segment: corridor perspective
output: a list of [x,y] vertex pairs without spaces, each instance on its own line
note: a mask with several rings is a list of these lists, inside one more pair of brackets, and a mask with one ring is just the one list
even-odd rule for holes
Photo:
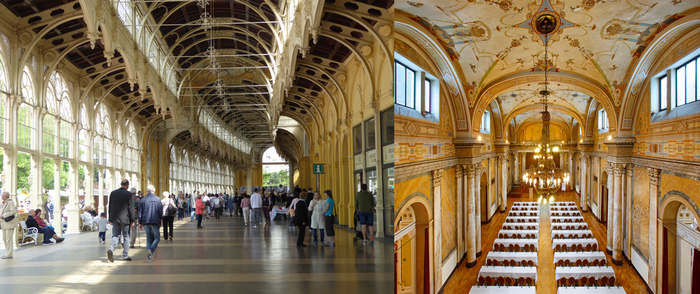
[[[393,142],[393,0],[0,0],[0,186],[8,198],[2,200],[6,221],[1,220],[3,237],[0,247],[0,293],[71,293],[106,292],[201,293],[205,292],[266,293],[391,293],[393,288],[390,244],[394,231]],[[169,208],[186,210],[184,222],[176,214],[173,240],[163,233],[152,263],[146,263],[145,230],[132,227],[132,261],[122,261],[122,245],[112,252],[96,241],[102,212],[110,222],[118,210],[129,220],[128,205],[144,204],[151,186],[163,205],[163,227],[172,216]],[[244,205],[242,213],[261,217],[274,211],[271,224],[224,217],[221,221],[206,218],[207,209],[231,208]],[[197,195],[203,196],[205,228],[193,221]],[[313,242],[309,225],[326,233],[335,227],[336,237]],[[137,196],[128,201],[119,184],[126,179]],[[300,205],[314,207],[307,220],[294,214],[304,215]],[[106,235],[108,245],[113,233],[109,223]],[[304,231],[307,238],[293,242]],[[258,199],[255,192],[272,198]],[[169,204],[167,191],[176,204]]]
[[524,0],[470,1],[396,1],[394,17],[395,75],[395,183],[394,256],[396,293],[700,293],[700,123],[700,1],[648,1]]

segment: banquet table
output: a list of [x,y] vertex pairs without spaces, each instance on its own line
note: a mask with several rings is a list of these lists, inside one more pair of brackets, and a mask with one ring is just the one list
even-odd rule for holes
[[534,234],[535,236],[535,238],[539,238],[539,231],[537,230],[508,230],[502,229],[504,230],[499,231],[499,237],[501,233],[510,237],[514,234],[519,234],[524,237],[527,234]]
[[563,277],[567,278],[572,277],[579,281],[581,277],[593,277],[597,280],[603,277],[611,277],[615,276],[613,268],[609,266],[597,267],[565,267],[556,267],[555,272],[555,276],[557,280]]
[[553,202],[549,204],[551,208],[555,206],[558,207],[576,207],[576,206],[575,202]]
[[536,294],[536,290],[534,286],[527,286],[523,287],[517,286],[506,287],[492,286],[473,286],[469,293],[472,294],[532,294]]
[[548,209],[550,209],[550,211],[579,211],[578,207],[574,206],[552,206]]
[[528,230],[527,227],[535,227],[535,229],[536,231],[539,226],[537,223],[504,223],[503,226],[503,230],[510,230],[505,228],[508,227],[512,227],[513,230]]
[[554,249],[558,244],[561,245],[567,244],[567,247],[571,247],[571,245],[576,245],[580,244],[584,247],[589,244],[593,245],[594,244],[598,244],[597,240],[594,238],[584,238],[580,239],[553,239],[552,242],[552,248]]
[[519,262],[523,260],[527,261],[532,260],[535,265],[537,265],[538,256],[538,252],[506,252],[492,251],[487,254],[487,259],[493,259],[501,261],[508,260],[514,260]]
[[[562,217],[560,216],[570,217],[575,215],[576,217],[580,217],[581,215],[581,213],[577,211],[550,211],[549,214],[550,217]],[[558,216],[554,216],[554,214],[558,214]]]
[[537,247],[538,249],[538,239],[495,239],[494,244],[503,244],[507,249],[510,244],[517,245],[515,244],[520,245],[521,249],[525,244],[534,245],[536,249]]
[[511,206],[511,211],[539,211],[539,207],[535,206],[513,206],[512,208]]
[[510,277],[516,279],[523,277],[527,278],[528,277],[532,278],[536,283],[537,279],[537,267],[534,266],[530,267],[514,266],[516,267],[506,266],[488,266],[484,265],[481,269],[478,276],[490,276],[494,278],[501,276],[506,277]]
[[[539,223],[540,218],[538,217],[540,216],[508,216],[506,219],[506,223],[509,223],[508,220],[508,219],[512,219],[514,221],[510,223]],[[520,222],[518,222],[518,218],[519,219],[523,220]],[[536,220],[533,222],[530,220],[532,219]]]
[[[566,220],[568,219],[573,221],[567,223],[573,223],[573,224],[585,222],[584,218],[581,216],[576,217],[566,216],[551,216],[550,218],[553,224],[564,224],[564,220]],[[559,222],[555,222],[555,220],[559,220]]]
[[[624,288],[620,287],[563,287],[559,287],[556,294],[626,294]],[[480,293],[496,293],[494,292],[477,292]],[[510,292],[502,292],[505,293],[512,293]],[[522,293],[520,292],[514,292],[517,293]]]
[[552,236],[557,235],[564,235],[565,238],[570,238],[571,236],[582,237],[583,237],[589,234],[593,234],[591,230],[551,230],[551,234]]
[[514,201],[513,206],[538,206],[539,203],[537,202],[515,202]]
[[557,263],[560,260],[564,260],[569,259],[572,263],[579,259],[583,260],[588,259],[590,263],[590,261],[597,259],[599,260],[606,259],[605,253],[601,251],[597,251],[593,252],[554,252],[554,256],[553,263]]

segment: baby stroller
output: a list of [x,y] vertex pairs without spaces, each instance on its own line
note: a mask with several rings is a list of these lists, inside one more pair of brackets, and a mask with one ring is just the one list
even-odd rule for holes
[[359,220],[359,216],[357,212],[355,212],[354,215],[354,222],[356,234],[353,238],[353,244],[356,244],[358,240],[363,240],[363,238],[361,226]]

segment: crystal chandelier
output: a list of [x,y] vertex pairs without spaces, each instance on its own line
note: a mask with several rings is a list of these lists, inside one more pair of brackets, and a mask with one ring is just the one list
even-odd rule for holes
[[542,113],[542,141],[535,150],[535,158],[537,162],[536,166],[530,166],[523,175],[523,181],[533,186],[537,195],[549,199],[551,203],[553,195],[560,189],[562,183],[566,184],[569,180],[569,174],[564,170],[555,166],[553,154],[558,152],[559,147],[549,140],[550,113],[548,111],[548,97],[551,93],[548,89],[548,39],[544,38],[545,54],[544,65],[545,77],[544,90],[538,92],[542,95],[542,99],[544,106],[544,110]]

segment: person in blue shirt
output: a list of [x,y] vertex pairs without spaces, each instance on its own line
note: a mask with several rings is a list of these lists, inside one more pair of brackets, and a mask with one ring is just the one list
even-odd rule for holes
[[328,238],[329,242],[326,246],[335,246],[334,238],[335,234],[333,225],[335,217],[333,213],[335,204],[332,196],[332,192],[329,190],[325,190],[324,194],[327,198],[324,211],[324,218],[326,234]]

